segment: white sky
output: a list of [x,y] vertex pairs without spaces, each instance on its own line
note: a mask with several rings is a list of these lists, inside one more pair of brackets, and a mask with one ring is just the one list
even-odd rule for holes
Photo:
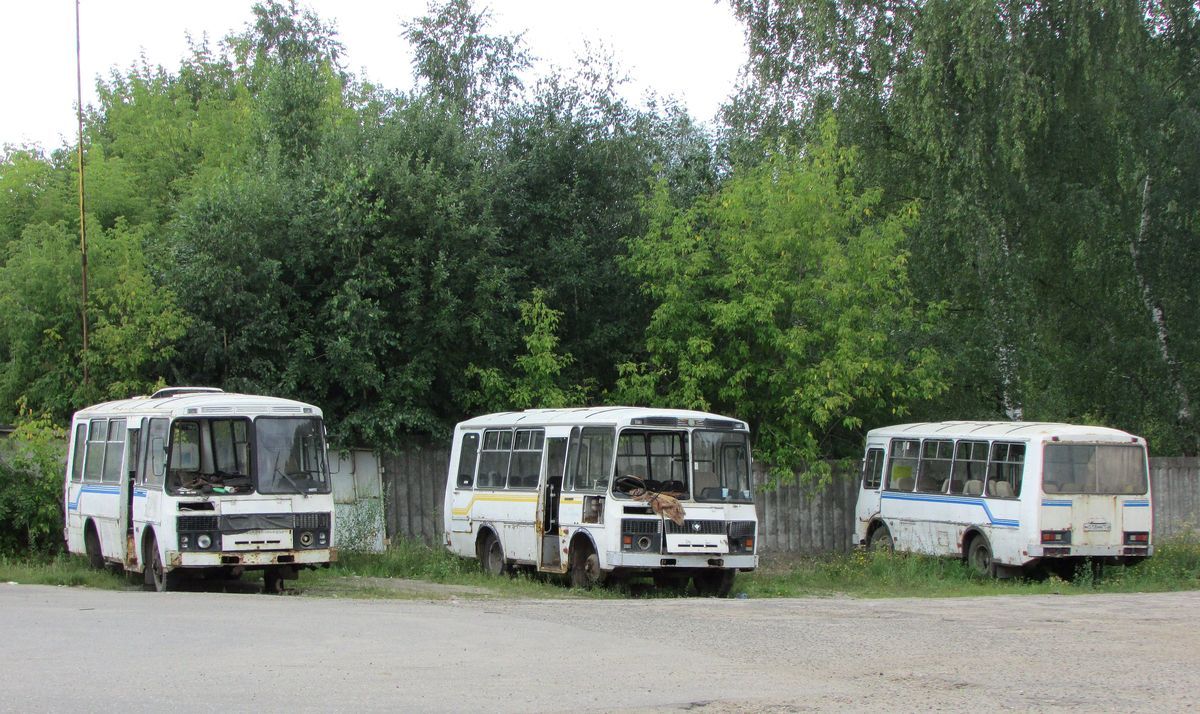
[[[713,119],[721,103],[730,95],[746,55],[742,29],[726,3],[701,0],[476,0],[475,7],[492,9],[491,33],[514,34],[524,31],[527,48],[538,58],[534,68],[571,67],[586,43],[607,48],[632,81],[624,90],[630,100],[640,100],[647,90],[682,100],[694,117],[704,122]],[[40,143],[49,149],[74,140],[76,84],[74,0],[5,0],[0,16],[0,144]],[[96,78],[131,66],[143,52],[151,63],[175,72],[187,50],[186,33],[198,39],[206,33],[213,46],[232,30],[241,30],[250,19],[253,0],[81,0],[83,92],[85,105],[94,104]],[[400,35],[402,21],[426,14],[427,0],[301,0],[301,5],[314,10],[327,23],[333,23],[346,50],[345,68],[384,87],[403,90],[411,88],[411,57]]]

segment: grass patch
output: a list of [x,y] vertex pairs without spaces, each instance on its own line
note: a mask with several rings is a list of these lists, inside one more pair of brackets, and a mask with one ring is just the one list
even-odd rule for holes
[[[298,588],[304,594],[416,598],[477,597],[553,598],[575,597],[604,598],[620,597],[621,593],[601,588],[587,591],[571,590],[557,577],[523,571],[519,571],[508,577],[493,577],[483,573],[477,560],[458,557],[442,547],[432,547],[418,541],[401,541],[394,542],[384,553],[339,553],[339,560],[329,569],[303,574]],[[394,587],[382,581],[393,579],[438,584],[444,588],[416,588]]]
[[764,558],[760,568],[754,573],[740,575],[734,589],[751,597],[790,597],[846,595],[869,598],[904,597],[950,597],[1007,594],[1065,594],[1174,591],[1200,589],[1200,543],[1194,537],[1157,543],[1154,557],[1132,566],[1105,565],[1094,569],[1091,563],[1081,564],[1074,572],[1053,574],[1035,570],[1020,578],[994,579],[977,576],[960,560],[917,555],[859,551],[848,555],[808,558]]
[[85,558],[81,556],[61,554],[50,558],[22,558],[0,555],[0,582],[6,583],[33,584],[77,587],[81,586],[112,590],[128,589],[135,586],[122,574],[117,574],[108,570],[95,570],[90,568]]
[[[995,580],[974,575],[960,560],[913,555],[859,552],[846,555],[818,557],[765,556],[758,571],[739,574],[732,592],[753,598],[843,596],[870,598],[907,597],[947,597],[997,595],[1156,592],[1200,589],[1200,537],[1191,537],[1158,542],[1155,556],[1134,566],[1107,566],[1094,570],[1087,563],[1065,577],[1035,573],[1022,578]],[[622,598],[631,596],[672,597],[672,593],[658,592],[641,583],[623,591],[606,587],[582,592],[567,587],[561,578],[525,572],[498,578],[482,573],[476,560],[457,557],[443,548],[412,541],[398,541],[383,553],[345,553],[328,569],[302,571],[299,579],[288,584],[300,596],[409,599],[487,598]],[[140,588],[140,578],[90,569],[82,556],[62,555],[51,558],[22,558],[0,555],[0,582],[85,587],[119,590]],[[240,591],[253,592],[262,577],[257,572],[245,574]],[[218,587],[197,582],[196,588]]]

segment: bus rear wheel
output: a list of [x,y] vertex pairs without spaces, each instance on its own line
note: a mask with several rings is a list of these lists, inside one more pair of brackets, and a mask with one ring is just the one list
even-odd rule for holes
[[103,569],[105,564],[102,553],[98,534],[93,523],[89,522],[86,528],[84,536],[86,556],[90,567],[97,570]]
[[508,572],[509,568],[504,556],[503,547],[498,538],[493,534],[488,533],[480,547],[480,559],[483,570],[490,575],[498,577]]
[[972,571],[983,577],[994,577],[996,573],[996,568],[993,562],[990,546],[984,536],[978,535],[971,542],[968,549],[967,562]]
[[894,549],[894,542],[887,527],[881,525],[874,531],[873,531],[868,542],[868,550],[875,551],[892,552]]

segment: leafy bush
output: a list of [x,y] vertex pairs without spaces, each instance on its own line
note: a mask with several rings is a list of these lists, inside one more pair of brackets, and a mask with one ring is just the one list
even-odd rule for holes
[[7,439],[0,443],[0,552],[16,555],[50,554],[62,550],[64,449],[64,432],[45,417],[28,419]]

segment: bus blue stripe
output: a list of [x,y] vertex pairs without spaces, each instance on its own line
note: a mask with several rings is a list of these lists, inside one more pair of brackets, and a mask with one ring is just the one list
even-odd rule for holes
[[1043,500],[1042,503],[1043,506],[1054,507],[1071,507],[1073,502],[1069,500]]
[[1150,502],[1147,500],[1143,501],[1128,501],[1124,502],[1123,507],[1150,507]]
[[79,500],[84,493],[93,493],[103,495],[119,495],[121,486],[91,485],[83,485],[80,489],[73,501],[68,502],[68,510],[74,511],[78,509]]
[[1019,528],[1019,520],[996,518],[991,512],[986,501],[982,498],[968,497],[959,497],[944,495],[924,495],[912,493],[889,492],[885,491],[882,495],[883,499],[924,502],[943,503],[955,505],[973,505],[980,506],[984,511],[991,525],[1009,528]]
[[[120,491],[120,486],[85,485],[80,490],[73,501],[68,502],[67,507],[69,511],[74,511],[78,510],[78,503],[83,493],[95,493],[105,495],[119,495]],[[134,498],[147,498],[148,494],[147,489],[134,488]]]

